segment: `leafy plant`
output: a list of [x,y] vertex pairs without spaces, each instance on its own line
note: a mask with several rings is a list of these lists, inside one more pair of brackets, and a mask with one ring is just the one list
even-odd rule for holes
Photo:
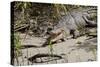
[[15,33],[14,36],[14,44],[15,48],[14,46],[15,50],[19,51],[19,50],[21,46],[20,38],[18,33]]
[[22,54],[20,50],[21,48],[21,43],[19,35],[19,33],[15,33],[14,36],[14,59],[16,59],[17,63],[18,64],[19,64],[18,57]]

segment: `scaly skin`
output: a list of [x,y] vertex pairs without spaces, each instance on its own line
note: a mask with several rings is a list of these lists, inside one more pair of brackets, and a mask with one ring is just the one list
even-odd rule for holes
[[89,20],[88,18],[92,17],[90,15],[92,14],[88,13],[86,12],[88,11],[83,12],[85,11],[81,12],[83,11],[72,11],[66,15],[62,17],[58,23],[50,33],[50,35],[47,39],[47,40],[44,44],[44,45],[48,44],[48,39],[52,41],[53,42],[57,42],[59,40],[63,40],[61,39],[65,40],[68,36],[72,35],[72,38],[77,38],[79,36],[84,34],[79,32],[81,31],[84,32],[83,29],[84,31],[87,25],[90,27],[96,27],[97,25],[97,23],[93,20]]

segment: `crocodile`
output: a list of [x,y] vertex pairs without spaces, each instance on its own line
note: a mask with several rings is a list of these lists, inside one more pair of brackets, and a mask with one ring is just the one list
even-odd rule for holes
[[97,23],[96,20],[97,22],[97,17],[96,17],[95,21],[93,18],[96,16],[97,16],[97,9],[96,8],[94,9],[90,9],[89,11],[89,9],[86,11],[82,10],[84,11],[75,10],[69,11],[65,16],[61,17],[61,18],[58,23],[58,24],[54,26],[53,30],[50,32],[50,36],[48,37],[46,42],[44,43],[44,47],[46,43],[47,44],[49,39],[50,40],[53,42],[60,40],[63,40],[64,41],[67,37],[71,35],[72,36],[70,37],[75,39],[80,36],[86,34],[86,28],[89,27],[93,27],[91,28],[96,27],[97,27]]

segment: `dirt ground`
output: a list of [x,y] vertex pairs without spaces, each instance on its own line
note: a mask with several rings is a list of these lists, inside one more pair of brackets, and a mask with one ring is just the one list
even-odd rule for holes
[[22,54],[22,55],[18,57],[18,63],[15,58],[15,64],[13,65],[29,65],[33,64],[31,65],[36,64],[34,65],[39,64],[48,64],[63,63],[67,63],[80,62],[95,61],[96,61],[97,57],[96,54],[97,56],[97,52],[95,48],[96,48],[97,44],[97,38],[93,38],[88,41],[87,39],[89,38],[87,36],[83,36],[79,37],[76,39],[69,39],[63,42],[57,43],[52,45],[52,47],[49,46],[49,45],[45,47],[42,47],[42,44],[47,40],[41,37],[36,37],[27,35],[25,39],[25,34],[20,34],[21,39],[21,43],[23,47],[21,50]]

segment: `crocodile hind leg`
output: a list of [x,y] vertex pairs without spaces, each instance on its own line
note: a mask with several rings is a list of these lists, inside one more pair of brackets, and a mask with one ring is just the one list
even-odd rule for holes
[[70,30],[70,34],[71,34],[73,39],[76,39],[79,35],[79,31],[77,30]]

